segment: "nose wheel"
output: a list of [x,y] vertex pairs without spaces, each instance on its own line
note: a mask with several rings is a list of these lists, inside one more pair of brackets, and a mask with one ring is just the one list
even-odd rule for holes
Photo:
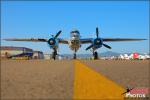
[[76,53],[74,53],[73,59],[76,59]]
[[96,52],[93,52],[94,60],[97,60],[98,58],[98,52],[94,51]]
[[77,58],[76,55],[77,50],[75,48],[73,59],[76,59]]

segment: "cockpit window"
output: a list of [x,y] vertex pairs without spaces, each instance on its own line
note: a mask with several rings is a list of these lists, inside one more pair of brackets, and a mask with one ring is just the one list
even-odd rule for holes
[[79,37],[79,31],[77,30],[73,30],[75,31],[71,31],[71,37]]
[[72,37],[73,35],[75,37],[79,35],[76,33],[72,33]]

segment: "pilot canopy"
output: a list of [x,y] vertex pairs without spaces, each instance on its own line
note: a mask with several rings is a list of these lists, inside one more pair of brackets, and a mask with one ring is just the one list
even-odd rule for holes
[[80,35],[80,34],[78,30],[74,30],[72,31],[71,32],[71,37],[79,37]]

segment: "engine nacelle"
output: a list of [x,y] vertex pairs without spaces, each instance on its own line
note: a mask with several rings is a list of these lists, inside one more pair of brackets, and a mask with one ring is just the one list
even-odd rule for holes
[[50,48],[57,49],[58,47],[58,40],[54,38],[50,38],[48,41],[48,43],[50,47]]
[[93,49],[96,49],[102,47],[103,43],[103,40],[101,38],[97,38],[93,40]]

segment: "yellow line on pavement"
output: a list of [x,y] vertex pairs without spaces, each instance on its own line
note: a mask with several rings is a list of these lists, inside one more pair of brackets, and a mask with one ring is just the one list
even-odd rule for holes
[[[124,89],[112,81],[108,79],[102,75],[100,73],[96,72],[88,67],[84,64],[83,65],[80,61],[76,60],[74,61],[75,65],[75,72],[74,87],[74,91],[73,98],[74,100],[79,99],[89,99],[96,100],[94,99],[107,100],[109,99],[114,100],[123,100],[124,96],[122,95],[121,94],[126,90]],[[104,67],[106,66],[102,66],[100,67]]]

